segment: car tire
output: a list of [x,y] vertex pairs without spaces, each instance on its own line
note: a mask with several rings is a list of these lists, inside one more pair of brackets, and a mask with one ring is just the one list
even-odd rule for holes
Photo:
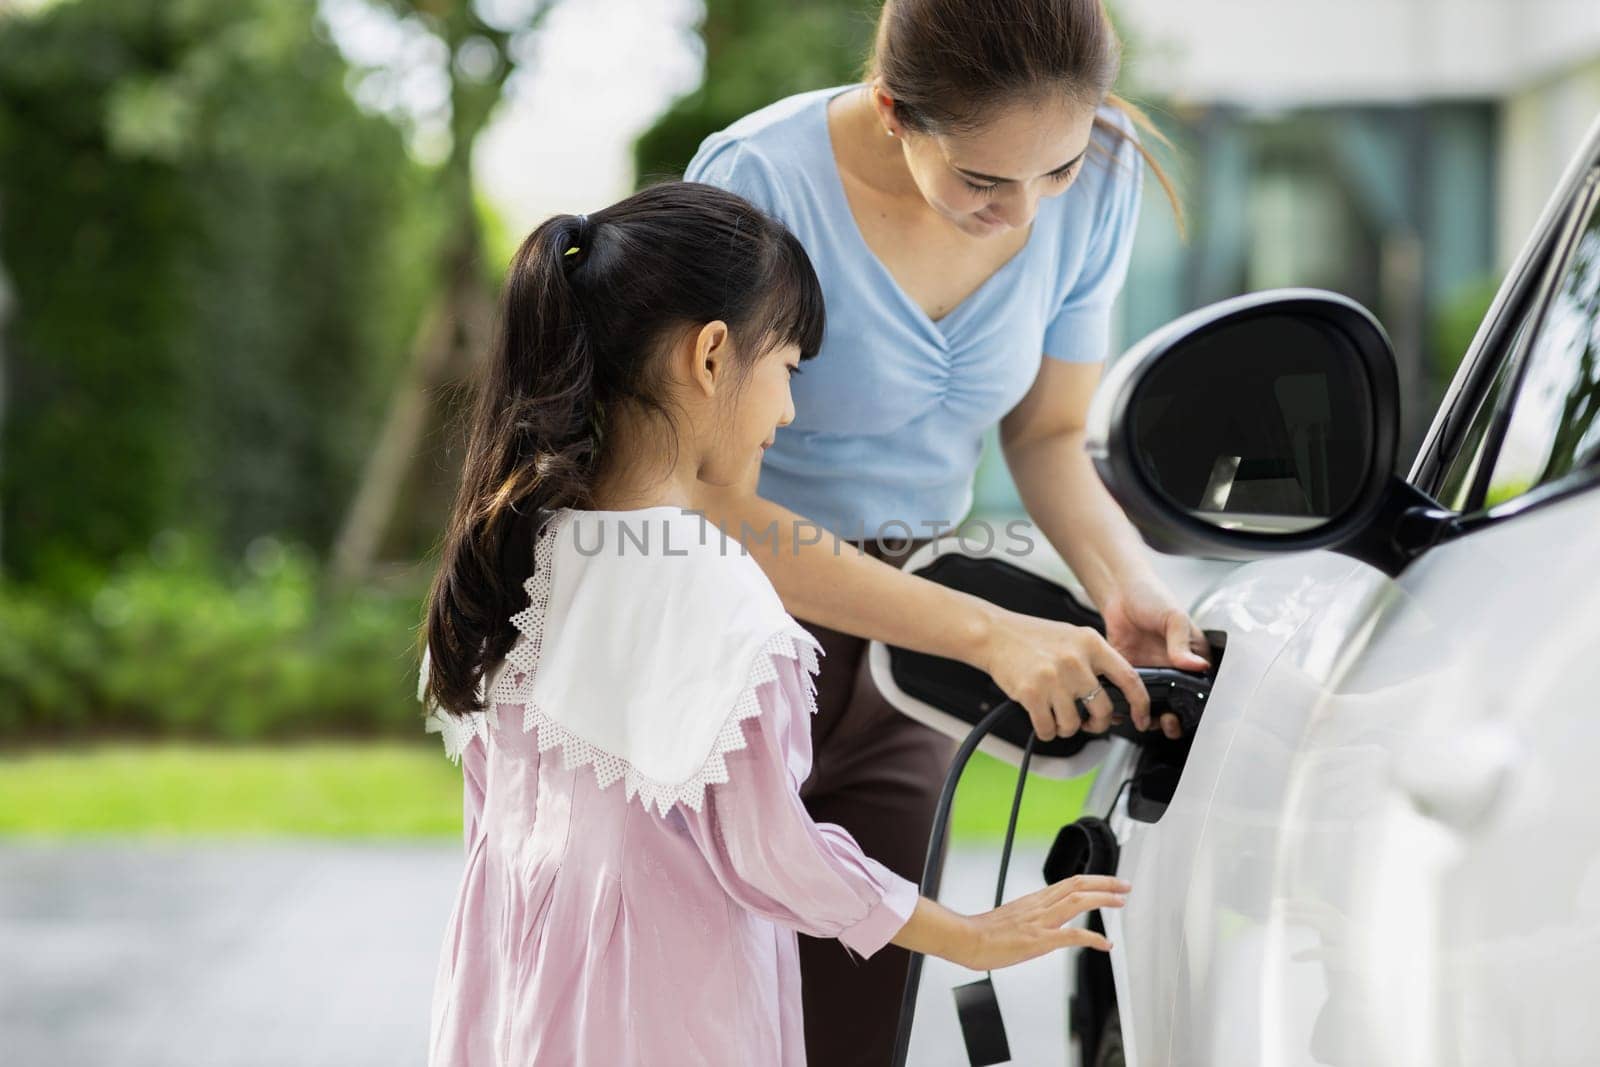
[[1126,1063],[1119,1013],[1113,1004],[1101,1032],[1099,1041],[1091,1067],[1125,1067]]

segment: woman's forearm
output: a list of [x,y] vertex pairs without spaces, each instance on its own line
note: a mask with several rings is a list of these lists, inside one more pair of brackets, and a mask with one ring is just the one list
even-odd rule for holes
[[792,511],[745,490],[706,493],[705,513],[728,537],[741,541],[770,579],[788,611],[797,618],[857,636],[977,665],[996,610],[989,602],[906,573],[866,553]]
[[1098,606],[1103,606],[1110,591],[1136,577],[1148,577],[1152,571],[1146,546],[1099,478],[1084,447],[1084,433],[1080,430],[1045,436],[1025,443],[1001,446],[1024,507],[1046,540],[1054,547]]

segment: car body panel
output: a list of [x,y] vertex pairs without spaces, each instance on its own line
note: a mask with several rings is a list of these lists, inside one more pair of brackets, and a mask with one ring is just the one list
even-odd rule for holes
[[[1119,873],[1135,885],[1124,912],[1106,917],[1128,1064],[1331,1064],[1580,1063],[1600,1045],[1600,1018],[1581,1007],[1585,980],[1600,972],[1600,790],[1581,766],[1600,751],[1591,690],[1600,679],[1600,537],[1600,494],[1591,492],[1433,550],[1394,581],[1364,565],[1320,552],[1251,564],[1195,606],[1196,622],[1228,633],[1228,651],[1173,802],[1155,826],[1113,818],[1124,845]],[[1534,910],[1513,907],[1519,879],[1535,897],[1558,868],[1560,897]]]
[[[1246,565],[1196,605],[1191,614],[1202,628],[1227,634],[1227,649],[1175,793],[1158,824],[1134,823],[1121,808],[1113,821],[1123,848],[1118,872],[1135,886],[1122,912],[1104,914],[1108,936],[1117,947],[1112,957],[1129,1063],[1161,1062],[1171,1044],[1179,992],[1192,981],[1184,972],[1190,957],[1184,950],[1186,920],[1198,910],[1197,922],[1209,922],[1206,895],[1191,895],[1186,909],[1174,909],[1166,887],[1199,884],[1217,852],[1217,842],[1206,839],[1217,803],[1245,811],[1244,801],[1229,792],[1251,784],[1223,777],[1234,761],[1280,762],[1282,722],[1249,721],[1246,716],[1266,675],[1292,639],[1341,589],[1348,575],[1361,566],[1331,553],[1310,553],[1288,566],[1288,560],[1264,560]],[[1118,740],[1121,774],[1107,767],[1091,799],[1091,809],[1130,772],[1131,745]]]

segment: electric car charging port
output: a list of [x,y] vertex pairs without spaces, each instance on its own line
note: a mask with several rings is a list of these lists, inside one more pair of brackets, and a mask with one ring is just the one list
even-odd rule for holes
[[[1156,823],[1165,811],[1175,792],[1192,745],[1199,730],[1203,729],[1203,716],[1190,707],[1179,714],[1183,727],[1182,737],[1170,739],[1151,730],[1142,744],[1137,763],[1127,785],[1127,811],[1130,818],[1141,822]],[[1212,665],[1204,679],[1204,696],[1209,697],[1210,685],[1220,668],[1226,645],[1226,634],[1220,631],[1206,631]],[[1172,698],[1151,687],[1152,715],[1157,715]]]

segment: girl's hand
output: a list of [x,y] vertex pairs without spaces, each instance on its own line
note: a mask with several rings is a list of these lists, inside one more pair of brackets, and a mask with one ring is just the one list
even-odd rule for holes
[[[1101,688],[1101,674],[1121,690],[1129,702],[1131,716],[1143,730],[1149,722],[1149,697],[1144,685],[1128,662],[1094,629],[1003,610],[995,612],[988,633],[974,665],[987,672],[1000,689],[1027,709],[1035,732],[1042,741],[1075,734],[1082,725],[1091,732],[1104,732],[1111,724],[1112,700]],[[1089,724],[1083,724],[1074,699],[1093,693],[1086,705],[1090,716]]]
[[1131,884],[1111,876],[1077,876],[1067,878],[969,919],[972,931],[968,944],[949,959],[973,970],[987,971],[1023,962],[1059,948],[1078,946],[1108,951],[1112,944],[1102,935],[1085,928],[1064,926],[1084,912],[1095,909],[1122,907]]
[[[1159,581],[1151,577],[1124,582],[1108,595],[1101,609],[1110,645],[1131,663],[1147,666],[1169,666],[1180,670],[1205,671],[1210,665],[1204,653],[1209,651],[1209,643],[1202,632]],[[1165,736],[1175,739],[1182,735],[1178,720],[1174,715],[1162,715],[1161,727]],[[1147,712],[1131,709],[1134,722],[1141,730],[1150,728]]]

